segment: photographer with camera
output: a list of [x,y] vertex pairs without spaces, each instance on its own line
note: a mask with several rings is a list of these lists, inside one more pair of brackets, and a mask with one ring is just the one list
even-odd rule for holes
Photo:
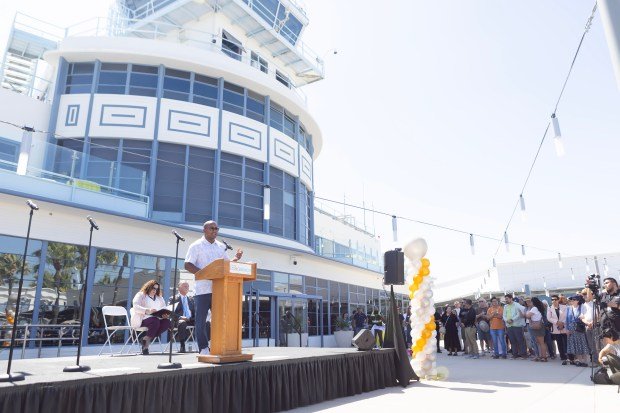
[[601,303],[605,304],[605,305],[609,303],[614,297],[620,297],[620,289],[618,283],[616,279],[612,277],[606,277],[603,281],[603,286],[605,290],[601,295]]

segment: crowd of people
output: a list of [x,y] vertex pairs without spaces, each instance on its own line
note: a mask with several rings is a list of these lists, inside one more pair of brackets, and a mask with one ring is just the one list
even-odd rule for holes
[[616,279],[609,277],[603,280],[603,290],[596,301],[592,289],[586,288],[567,297],[561,294],[551,296],[551,303],[533,296],[515,297],[511,294],[506,294],[502,297],[491,297],[489,301],[483,298],[477,299],[477,306],[469,299],[463,299],[437,310],[435,317],[437,321],[438,339],[437,349],[440,353],[439,337],[442,332],[444,347],[449,356],[457,356],[461,353],[470,359],[476,359],[488,352],[493,359],[521,359],[544,363],[559,357],[562,364],[585,367],[592,363],[601,363],[604,357],[611,355],[620,357],[620,291]]

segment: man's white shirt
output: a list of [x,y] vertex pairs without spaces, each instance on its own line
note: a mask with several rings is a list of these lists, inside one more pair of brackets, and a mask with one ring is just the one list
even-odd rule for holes
[[[222,258],[227,259],[226,248],[224,244],[217,240],[211,243],[203,236],[191,244],[186,255],[185,262],[191,263],[198,268],[202,269],[214,261]],[[197,280],[195,283],[195,295],[212,294],[212,281],[208,280]]]

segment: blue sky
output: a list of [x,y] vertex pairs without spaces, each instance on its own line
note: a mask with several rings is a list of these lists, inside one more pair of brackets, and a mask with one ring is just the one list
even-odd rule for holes
[[[322,127],[324,147],[315,165],[316,195],[358,204],[374,205],[377,210],[500,238],[512,211],[552,111],[594,1],[578,0],[449,0],[427,1],[307,0],[306,7],[310,22],[303,39],[325,59],[327,79],[305,88],[311,110]],[[620,142],[620,95],[613,72],[601,21],[597,12],[557,112],[566,149],[566,157],[556,158],[551,137],[547,138],[524,194],[528,215],[526,223],[517,214],[509,230],[510,240],[568,254],[618,253],[618,189]],[[476,256],[471,256],[468,236],[399,221],[400,244],[414,236],[428,239],[432,273],[441,281],[488,268],[498,243],[476,239]],[[108,1],[47,1],[5,2],[0,20],[0,44],[5,44],[15,10],[64,26],[107,13]],[[392,240],[390,219],[374,216],[375,230],[385,240]],[[509,255],[501,247],[498,262],[521,260],[520,246],[513,246]],[[527,250],[527,258],[555,258],[556,253]]]

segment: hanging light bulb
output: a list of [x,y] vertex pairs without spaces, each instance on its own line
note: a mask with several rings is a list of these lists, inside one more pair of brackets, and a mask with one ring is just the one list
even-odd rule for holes
[[586,266],[585,264],[586,273],[590,274],[590,267],[589,263],[588,258],[585,258],[585,260]]
[[393,238],[394,242],[397,242],[397,219],[395,215],[392,216],[392,220]]
[[487,276],[490,280],[491,277],[491,274],[490,269],[487,269]]
[[563,264],[561,255],[558,251],[558,266],[561,270],[563,268]]
[[557,157],[561,157],[565,155],[565,151],[561,137],[561,134],[558,120],[554,112],[551,117],[554,133],[554,143]]
[[547,287],[546,279],[547,278],[543,277],[543,286],[546,291]]
[[265,184],[264,188],[263,203],[263,219],[266,220],[270,220],[270,186]]
[[522,261],[525,263],[527,261],[526,257],[525,248],[523,244],[521,246],[522,257]]
[[520,194],[519,201],[520,205],[521,215],[522,222],[526,222],[527,218],[525,206],[524,198],[522,194]]
[[571,277],[574,282],[575,278],[574,270],[571,266],[570,271],[571,269]]
[[607,263],[607,259],[605,257],[604,259],[604,273],[606,277],[609,275],[609,268]]
[[473,234],[470,233],[470,242],[471,254],[474,255],[475,255],[475,249],[474,238]]
[[497,268],[496,261],[494,257],[492,261],[493,268]]
[[508,235],[506,231],[504,234],[504,239],[506,250],[506,252],[509,252],[509,244]]

